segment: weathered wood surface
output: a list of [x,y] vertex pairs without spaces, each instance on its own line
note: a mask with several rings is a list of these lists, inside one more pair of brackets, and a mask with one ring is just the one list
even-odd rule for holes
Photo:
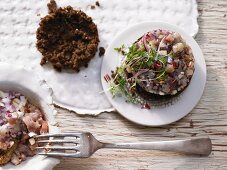
[[199,0],[199,11],[200,15],[198,21],[199,21],[200,29],[196,39],[203,51],[206,61],[208,74],[206,88],[203,96],[200,102],[190,114],[181,120],[171,125],[158,128],[143,127],[130,122],[125,119],[116,113],[106,113],[102,114],[97,117],[90,117],[88,116],[82,117],[70,112],[58,109],[59,113],[57,119],[59,126],[63,132],[69,131],[73,132],[82,131],[88,131],[94,134],[98,139],[111,142],[144,141],[165,140],[197,136],[210,136],[213,143],[213,153],[208,157],[202,157],[188,156],[172,153],[154,151],[154,152],[149,151],[101,150],[97,152],[91,158],[85,159],[62,159],[61,163],[54,170],[64,169],[65,170],[82,169],[86,170],[90,169],[94,170],[103,169],[159,169],[163,170],[168,169],[180,169],[184,170],[189,169],[218,169],[222,170],[227,169],[227,15],[227,0]]

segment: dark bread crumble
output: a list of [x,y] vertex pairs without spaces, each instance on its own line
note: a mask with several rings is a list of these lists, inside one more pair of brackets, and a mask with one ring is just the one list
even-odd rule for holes
[[99,47],[99,55],[100,57],[104,55],[105,53],[105,48],[103,47]]
[[54,13],[57,9],[57,5],[55,1],[56,0],[50,0],[50,3],[47,4],[48,9],[48,13]]
[[95,5],[91,5],[91,9],[95,9]]
[[79,10],[75,10],[70,6],[63,8],[57,8],[55,1],[51,0],[48,6],[49,10],[49,14],[43,18],[42,18],[36,33],[37,42],[36,45],[38,50],[42,53],[43,57],[40,64],[43,65],[49,62],[53,64],[53,66],[57,71],[61,71],[63,69],[71,69],[79,72],[79,68],[83,66],[87,67],[90,60],[95,56],[99,42],[97,26],[93,23],[92,18],[86,15],[83,11]]
[[100,4],[99,1],[97,1],[95,2],[96,6],[98,6],[99,8]]

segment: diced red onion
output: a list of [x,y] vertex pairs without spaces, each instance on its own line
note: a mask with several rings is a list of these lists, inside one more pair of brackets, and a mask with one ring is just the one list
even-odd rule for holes
[[146,35],[148,34],[145,34],[142,39],[144,46],[147,52],[151,51],[150,50],[150,48],[147,42]]

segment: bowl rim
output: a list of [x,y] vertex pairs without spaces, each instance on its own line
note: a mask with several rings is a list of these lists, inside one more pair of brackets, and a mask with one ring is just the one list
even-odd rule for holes
[[[31,69],[20,66],[19,65],[15,66],[4,62],[0,62],[0,70],[1,74],[0,79],[0,90],[4,92],[8,91],[13,90],[20,93],[26,97],[28,101],[36,106],[41,109],[44,114],[45,120],[47,121],[50,132],[59,132],[59,128],[56,126],[56,122],[55,118],[57,113],[56,109],[54,108],[52,96],[53,94],[52,89],[48,86],[46,82],[40,78],[40,76]],[[61,161],[56,158],[51,158],[44,156],[39,155],[35,155],[28,158],[20,164],[15,166],[8,163],[0,168],[5,169],[13,169],[24,168],[24,166],[27,166],[27,161],[32,160],[34,156],[38,159],[42,159],[42,161],[45,159],[46,166],[42,166],[42,169],[51,169]]]

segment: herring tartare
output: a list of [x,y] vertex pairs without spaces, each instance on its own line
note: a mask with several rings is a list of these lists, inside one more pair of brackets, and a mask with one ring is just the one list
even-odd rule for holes
[[103,78],[110,83],[110,91],[113,96],[119,95],[124,95],[127,97],[127,101],[134,103],[139,103],[148,108],[153,104],[149,103],[149,99],[162,98],[168,98],[176,95],[182,92],[189,84],[195,70],[194,66],[195,62],[191,48],[188,46],[179,33],[160,29],[152,31],[146,33],[128,48],[124,46],[114,49],[122,54],[124,58],[120,66],[113,71],[111,77],[107,75]]
[[37,134],[48,133],[48,124],[44,117],[43,113],[40,109],[29,102],[26,97],[21,94],[17,92],[13,91],[6,92],[0,91],[0,165],[3,165],[9,162],[13,163],[15,165],[19,164],[26,159],[26,157],[35,155],[35,149],[37,145],[34,139],[32,136]]

